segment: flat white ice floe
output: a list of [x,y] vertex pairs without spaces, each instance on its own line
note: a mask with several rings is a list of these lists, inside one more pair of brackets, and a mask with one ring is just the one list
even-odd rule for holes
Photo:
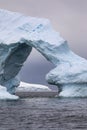
[[16,91],[19,92],[47,92],[52,91],[50,88],[44,85],[36,84],[31,84],[23,82],[20,82],[20,84],[17,88]]
[[[1,9],[0,12],[0,84],[6,87],[8,92],[10,93],[14,93],[15,92],[15,88],[20,85],[20,80],[18,80],[17,76],[23,65],[23,64],[32,50],[32,46],[33,47],[39,51],[48,61],[52,62],[55,66],[55,68],[49,72],[46,76],[46,79],[48,83],[59,86],[58,87],[60,92],[59,96],[65,96],[71,97],[75,95],[76,96],[83,96],[87,96],[87,90],[82,88],[85,86],[86,89],[87,85],[87,60],[84,59],[72,52],[68,46],[68,45],[67,41],[62,38],[59,34],[59,33],[54,30],[53,29],[49,20],[41,18],[37,18],[26,16],[22,14],[14,12],[7,11]],[[78,89],[78,93],[77,95],[77,91]],[[34,90],[37,91],[37,90],[38,89]]]

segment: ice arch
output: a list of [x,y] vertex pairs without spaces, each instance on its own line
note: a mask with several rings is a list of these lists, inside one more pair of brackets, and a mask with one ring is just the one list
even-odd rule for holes
[[[21,14],[4,10],[0,10],[0,61],[0,84],[7,87],[7,90],[12,93],[19,84],[20,82],[17,77],[17,75],[19,72],[24,62],[30,53],[33,47],[39,51],[44,57],[55,65],[55,68],[48,73],[46,77],[46,80],[51,84],[57,85],[60,89],[61,93],[59,94],[62,96],[66,95],[70,96],[71,95],[75,95],[79,90],[80,94],[82,89],[83,85],[86,90],[87,78],[87,62],[85,59],[78,56],[70,50],[67,43],[57,32],[53,30],[49,20],[45,19],[34,18],[25,16]],[[85,89],[83,94],[87,95]],[[67,90],[69,90],[68,94]]]

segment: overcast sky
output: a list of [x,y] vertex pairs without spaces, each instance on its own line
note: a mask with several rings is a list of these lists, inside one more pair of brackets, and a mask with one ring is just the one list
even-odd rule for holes
[[[0,8],[7,9],[12,11],[16,11],[28,15],[36,17],[42,17],[50,19],[55,30],[59,31],[63,38],[67,40],[72,50],[81,56],[85,58],[87,58],[87,0],[0,0]],[[45,76],[45,72],[46,74],[53,66],[44,59],[38,52],[34,50],[31,55],[28,59],[21,73],[21,77],[23,81],[24,80],[28,82],[41,83],[45,84],[45,79],[44,81]]]

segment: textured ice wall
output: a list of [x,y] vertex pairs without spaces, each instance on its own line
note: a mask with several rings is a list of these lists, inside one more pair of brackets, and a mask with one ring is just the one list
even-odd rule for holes
[[[59,88],[60,94],[61,96],[65,96],[63,92],[67,87],[65,86],[69,87],[73,85],[75,87],[79,86],[81,90],[85,83],[86,86],[87,80],[87,62],[85,59],[78,56],[70,50],[66,41],[60,36],[58,32],[54,31],[51,25],[49,20],[36,18],[25,16],[22,14],[17,13],[4,10],[0,10],[0,84],[7,87],[7,90],[11,93],[15,91],[15,87],[17,87],[18,86],[20,81],[17,79],[17,75],[19,72],[24,62],[30,53],[32,49],[32,47],[36,48],[44,57],[55,65],[55,68],[48,73],[46,77],[46,80],[51,84],[57,85]],[[71,92],[70,94],[68,92],[68,96],[71,96]],[[74,93],[75,93],[75,91],[71,91]]]

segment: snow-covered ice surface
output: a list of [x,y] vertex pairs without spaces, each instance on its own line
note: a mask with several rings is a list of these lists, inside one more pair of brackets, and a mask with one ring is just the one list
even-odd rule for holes
[[7,91],[6,87],[0,85],[0,100],[17,100],[19,97],[15,95],[13,95],[8,92]]
[[52,91],[49,87],[43,85],[37,84],[31,84],[23,82],[20,82],[20,84],[17,88],[16,91],[19,92],[44,92],[49,91],[47,92]]
[[[68,42],[61,37],[59,33],[54,30],[53,29],[49,20],[48,19],[40,18],[29,17],[19,13],[7,11],[1,9],[0,12],[0,84],[6,87],[8,92],[13,93],[15,92],[15,87],[19,86],[20,82],[20,80],[18,80],[17,76],[28,56],[32,50],[32,46],[33,47],[39,51],[48,61],[52,62],[55,66],[55,68],[49,72],[46,76],[46,79],[48,83],[59,86],[58,87],[60,92],[59,96],[72,96],[75,92],[75,96],[87,96],[87,91],[83,89],[85,85],[85,89],[87,86],[87,60],[79,56],[72,52],[68,46]],[[78,89],[75,89],[79,87],[80,92],[79,90],[77,95],[76,93]]]

